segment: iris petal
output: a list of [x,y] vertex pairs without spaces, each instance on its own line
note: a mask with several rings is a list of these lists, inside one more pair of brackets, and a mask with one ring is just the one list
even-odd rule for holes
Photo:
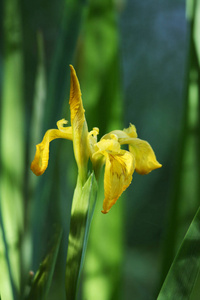
[[72,127],[62,127],[62,124],[66,122],[62,120],[60,120],[58,125],[62,131],[57,129],[53,129],[49,130],[46,132],[42,141],[40,144],[36,145],[36,151],[34,159],[31,164],[31,169],[35,175],[39,176],[43,174],[45,171],[48,165],[49,157],[49,145],[51,141],[58,138],[62,138],[72,140]]
[[71,72],[70,95],[70,100],[69,100],[71,116],[71,124],[73,131],[73,141],[74,153],[77,164],[79,169],[79,173],[81,177],[83,182],[86,180],[87,174],[87,165],[89,157],[88,133],[88,129],[87,124],[85,117],[85,109],[84,111],[81,95],[80,85],[74,69],[72,65],[70,65]]
[[129,148],[130,152],[134,155],[135,159],[135,168],[136,172],[142,175],[145,174],[147,174],[153,170],[159,168],[163,166],[156,160],[156,158],[155,154],[149,143],[143,140],[136,138],[132,138],[129,142]]
[[130,126],[129,127],[122,130],[116,130],[112,131],[109,133],[104,135],[101,139],[101,140],[104,139],[110,139],[111,137],[111,135],[116,135],[119,140],[121,139],[136,138],[137,136],[136,127],[132,124],[130,122]]
[[128,136],[133,138],[137,138],[137,136],[136,127],[132,124],[130,123],[129,127],[123,130],[123,132],[125,132]]
[[121,150],[119,154],[113,154],[106,152],[103,153],[106,157],[105,173],[104,178],[104,188],[105,198],[103,204],[103,208],[102,213],[107,213],[110,209],[116,202],[122,193],[130,184],[132,180],[132,175],[134,171],[134,158],[132,154],[127,151],[123,150]]
[[74,69],[72,65],[70,65],[71,73],[70,93],[70,100],[69,100],[71,116],[71,124],[73,127],[73,122],[76,126],[77,131],[78,130],[82,127],[85,120],[85,111],[83,107],[81,95],[80,85]]

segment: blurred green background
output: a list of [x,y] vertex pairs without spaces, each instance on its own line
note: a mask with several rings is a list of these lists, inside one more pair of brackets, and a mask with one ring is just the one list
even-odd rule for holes
[[[0,7],[0,84],[1,98],[0,106],[1,114],[1,195],[1,236],[0,257],[3,273],[0,277],[0,291],[10,277],[15,295],[19,289],[23,292],[29,277],[29,270],[36,271],[49,246],[49,242],[55,231],[56,223],[62,224],[64,231],[53,280],[48,299],[65,299],[63,288],[71,203],[77,175],[77,169],[73,156],[72,143],[60,139],[51,144],[49,168],[41,178],[37,178],[30,172],[30,164],[34,156],[35,145],[40,142],[46,130],[56,126],[56,121],[62,118],[70,119],[68,102],[70,71],[68,65],[73,64],[77,72],[81,87],[84,107],[89,128],[99,127],[101,136],[110,130],[127,128],[130,122],[136,126],[139,138],[146,140],[150,143],[163,167],[144,177],[134,173],[132,184],[107,215],[101,215],[103,192],[99,187],[99,195],[92,224],[83,274],[78,299],[97,300],[128,299],[147,300],[156,299],[162,284],[178,248],[199,206],[199,76],[200,46],[197,30],[200,20],[200,10],[199,1],[187,1],[187,10],[185,1],[175,0],[140,1],[136,0],[82,0],[38,1],[0,0]],[[5,264],[5,252],[7,255],[6,262],[10,261],[10,266]]]

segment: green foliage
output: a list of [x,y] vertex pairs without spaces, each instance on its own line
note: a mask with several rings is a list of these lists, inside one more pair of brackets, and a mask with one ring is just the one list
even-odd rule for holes
[[63,231],[59,227],[56,232],[53,236],[52,239],[50,247],[45,258],[40,265],[40,266],[36,274],[32,283],[31,284],[31,288],[26,299],[27,300],[45,300],[47,297],[51,283],[55,266],[56,261],[58,252],[60,245],[62,234]]
[[182,300],[191,299],[191,296],[196,283],[198,285],[197,278],[200,271],[200,208],[199,208],[196,215],[193,220],[188,230],[177,254],[172,264],[168,274],[157,299],[160,300],[171,300],[180,299]]
[[[10,276],[12,276],[13,285],[17,291],[20,286],[20,258],[21,238],[24,228],[24,192],[23,187],[25,164],[25,141],[24,137],[25,131],[25,115],[23,91],[24,85],[23,62],[21,16],[18,2],[14,0],[5,1],[3,22],[4,28],[4,51],[5,55],[4,64],[4,79],[2,87],[1,128],[0,135],[1,133],[0,157],[1,163],[0,186],[1,194],[0,198],[2,230],[4,233],[0,235],[1,252],[0,259],[0,264],[3,270],[0,274],[0,285],[1,295],[3,299],[11,300],[15,295],[11,289],[11,285],[9,284]],[[6,240],[7,248],[3,245]],[[6,236],[3,241],[2,236]]]

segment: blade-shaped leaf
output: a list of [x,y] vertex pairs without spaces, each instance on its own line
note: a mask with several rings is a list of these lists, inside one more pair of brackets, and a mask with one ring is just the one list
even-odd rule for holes
[[166,278],[159,294],[157,300],[185,300],[190,299],[200,268],[200,208],[199,208],[187,232],[179,250],[173,262]]
[[45,300],[50,287],[57,257],[62,235],[62,229],[61,231],[60,227],[53,237],[52,245],[51,246],[50,250],[45,258],[41,264],[36,274],[29,294],[27,298],[27,300]]
[[[3,224],[5,237],[7,245],[7,250],[5,250],[2,234],[0,234],[0,249],[3,244],[3,253],[0,258],[0,287],[2,300],[14,300],[15,295],[12,292],[12,285],[14,285],[17,293],[19,294],[21,277],[20,255],[21,247],[21,239],[24,228],[24,192],[26,184],[25,171],[25,146],[26,142],[25,125],[25,112],[24,89],[24,64],[23,41],[23,37],[21,9],[20,1],[12,0],[4,1],[2,13],[2,20],[4,25],[2,30],[4,49],[2,58],[3,66],[3,76],[1,94],[0,125],[0,200],[2,220]],[[5,251],[9,258],[10,266],[8,266],[4,257]],[[9,282],[12,278],[13,283]]]
[[[1,251],[0,259],[1,271],[4,274],[8,273],[8,275],[7,277],[6,275],[4,280],[1,280],[1,289],[4,290],[8,289],[9,284],[11,286],[12,294],[14,299],[18,299],[18,297],[16,287],[13,280],[10,262],[9,255],[9,251],[7,242],[6,237],[1,210],[1,204],[0,206],[0,231],[2,238],[1,242],[2,242],[1,248],[2,247],[4,251]],[[1,294],[0,296],[0,300],[1,300]],[[10,278],[9,279],[9,280],[6,279]]]

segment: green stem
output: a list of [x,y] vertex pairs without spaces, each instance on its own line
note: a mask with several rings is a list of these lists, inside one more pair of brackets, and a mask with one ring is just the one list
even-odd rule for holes
[[68,244],[68,248],[66,268],[65,286],[66,290],[66,300],[72,300],[76,299],[76,296],[78,284],[82,267],[84,255],[86,248],[88,236],[89,228],[91,221],[93,213],[96,197],[97,189],[97,185],[95,177],[93,172],[83,186],[81,182],[80,176],[78,176],[77,185],[75,190],[72,204],[71,215],[70,228]]

